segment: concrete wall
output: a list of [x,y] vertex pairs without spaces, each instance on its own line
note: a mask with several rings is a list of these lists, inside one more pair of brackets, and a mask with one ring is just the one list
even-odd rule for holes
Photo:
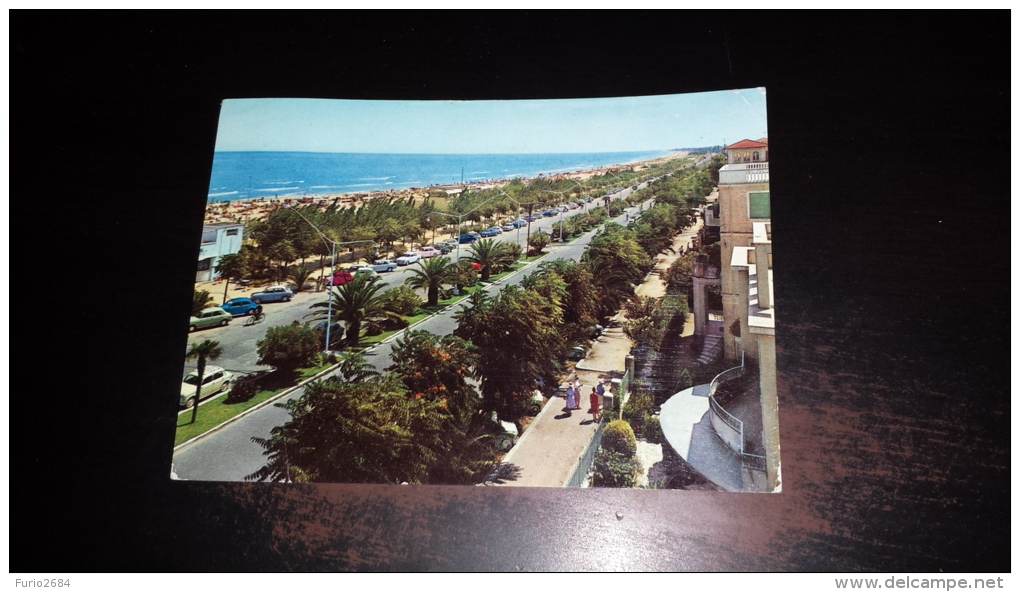
[[759,355],[759,367],[764,444],[767,467],[768,487],[770,491],[779,491],[781,483],[779,433],[778,404],[776,372],[775,340],[772,334],[755,334]]

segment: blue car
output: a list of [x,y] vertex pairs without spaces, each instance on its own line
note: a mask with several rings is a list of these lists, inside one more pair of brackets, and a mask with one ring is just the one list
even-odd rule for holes
[[483,237],[491,237],[495,236],[499,233],[494,230],[495,229],[490,228],[488,229],[482,230],[479,234]]
[[471,234],[465,234],[460,236],[459,241],[460,244],[468,244],[472,243],[476,241],[478,237]]
[[293,292],[280,284],[275,286],[271,286],[261,291],[252,294],[251,298],[256,304],[260,304],[264,302],[276,302],[281,301],[286,302],[290,301],[293,296]]
[[250,315],[259,305],[249,298],[242,297],[240,298],[234,298],[229,300],[221,306],[222,309],[234,316]]

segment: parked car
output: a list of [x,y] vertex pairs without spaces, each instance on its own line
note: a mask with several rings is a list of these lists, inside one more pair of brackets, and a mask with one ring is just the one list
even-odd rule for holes
[[495,448],[500,451],[505,452],[511,449],[519,437],[519,433],[514,423],[505,421],[500,421],[496,413],[492,412],[490,416],[492,441]]
[[535,416],[541,411],[545,404],[546,400],[540,390],[536,389],[533,392],[527,404],[528,415]]
[[450,247],[451,249],[456,247],[458,243],[458,242],[456,238],[448,238],[441,242],[440,245],[446,245]]
[[483,237],[492,237],[497,235],[502,232],[497,229],[489,228],[481,231],[479,234]]
[[251,315],[259,305],[249,298],[241,297],[230,299],[220,307],[229,313],[233,316]]
[[190,317],[189,330],[192,332],[201,329],[216,326],[226,326],[233,318],[232,314],[219,307],[213,307],[204,309],[194,316]]
[[469,244],[475,242],[479,237],[472,234],[464,234],[460,236],[459,241],[460,244]]
[[410,265],[416,263],[421,260],[421,256],[416,253],[409,253],[395,259],[398,266],[405,266]]
[[438,256],[442,254],[440,250],[433,246],[423,246],[414,252],[414,253],[419,255],[422,258],[430,258]]
[[[218,366],[206,366],[202,379],[201,398],[205,399],[215,394],[221,393],[227,390],[233,377],[231,373]],[[196,388],[198,384],[198,372],[194,371],[187,374],[183,380],[181,387],[179,404],[181,407],[192,408],[198,402],[196,398]]]
[[514,228],[519,228],[523,227],[527,225],[528,221],[523,218],[519,218],[512,221],[511,224]]
[[554,209],[550,209],[545,211],[541,214],[545,217],[550,217],[555,216],[558,214],[558,210]]
[[359,276],[378,277],[378,272],[370,266],[363,266],[355,271],[355,276]]
[[326,321],[320,321],[316,326],[316,330],[318,334],[318,341],[321,348],[330,350],[339,349],[344,337],[345,329],[343,325],[339,322],[334,322],[330,328],[330,332],[329,339],[331,344],[329,348],[325,348],[326,336]]
[[341,269],[342,270],[337,270],[329,277],[324,279],[324,284],[327,286],[340,286],[354,279],[350,271]]
[[388,260],[384,259],[380,259],[375,261],[370,265],[366,266],[375,271],[380,273],[385,272],[391,272],[395,270],[397,266],[395,262]]
[[566,358],[568,360],[575,361],[579,361],[583,359],[587,356],[587,352],[585,348],[581,346],[576,346],[567,351]]
[[505,232],[513,231],[516,227],[511,223],[507,223],[503,225],[502,224],[501,230]]
[[281,301],[286,302],[290,301],[293,296],[293,292],[286,287],[281,285],[275,285],[258,292],[252,294],[251,298],[255,303],[260,304],[266,302],[276,302]]
[[[439,250],[442,255],[445,255],[452,251],[455,247],[447,243],[443,242],[444,243],[439,243],[434,246]],[[454,245],[456,245],[456,241],[454,241]]]

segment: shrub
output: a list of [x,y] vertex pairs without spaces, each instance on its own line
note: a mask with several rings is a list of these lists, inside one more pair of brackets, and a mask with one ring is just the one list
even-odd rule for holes
[[242,376],[233,383],[231,389],[228,393],[224,403],[229,404],[234,404],[248,401],[258,392],[259,388],[258,382],[256,378],[252,376]]
[[601,445],[603,450],[617,452],[626,455],[628,458],[634,455],[636,451],[636,437],[632,428],[628,422],[624,420],[613,420],[604,428]]
[[594,461],[592,483],[593,487],[607,487],[628,488],[634,486],[637,474],[642,470],[639,461],[624,453],[602,449],[597,454]]
[[662,430],[659,416],[649,414],[645,416],[644,433],[644,438],[648,443],[655,444],[665,444],[666,442]]
[[650,415],[654,401],[651,393],[647,391],[635,391],[631,395],[623,409],[623,419],[629,423],[633,428],[637,435],[641,435],[647,439],[644,432],[647,419]]
[[294,321],[291,325],[282,325],[268,328],[264,339],[257,342],[258,364],[272,366],[285,374],[294,372],[297,368],[311,366],[319,350],[318,332],[313,328]]
[[423,301],[416,291],[408,286],[402,285],[390,289],[384,292],[381,296],[386,308],[402,316],[413,316]]

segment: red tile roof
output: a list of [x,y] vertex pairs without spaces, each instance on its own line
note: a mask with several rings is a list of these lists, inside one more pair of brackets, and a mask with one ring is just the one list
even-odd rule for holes
[[767,139],[762,139],[766,141],[757,141],[745,139],[725,147],[724,149],[735,149],[758,148],[768,148]]

